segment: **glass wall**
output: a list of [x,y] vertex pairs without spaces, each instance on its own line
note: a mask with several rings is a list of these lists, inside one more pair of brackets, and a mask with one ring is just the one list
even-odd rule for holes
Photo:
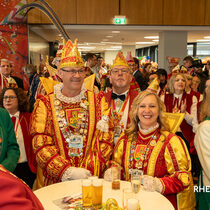
[[[206,58],[204,57],[210,56],[210,42],[198,42],[196,43],[188,43],[187,48],[187,55],[189,55],[196,58],[201,59]],[[158,62],[158,45],[154,45],[156,46],[145,47],[145,48],[136,49],[136,53],[137,57],[149,56],[151,61]]]

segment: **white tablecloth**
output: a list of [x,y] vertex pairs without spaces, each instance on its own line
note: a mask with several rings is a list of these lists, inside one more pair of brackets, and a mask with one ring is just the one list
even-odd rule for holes
[[[63,182],[47,186],[35,191],[34,192],[39,199],[46,210],[58,210],[61,209],[52,202],[56,200],[73,194],[79,193],[82,191],[81,184],[81,180],[74,180],[76,181],[71,181]],[[142,190],[138,193],[138,197],[140,204],[141,210],[174,210],[174,209],[171,203],[162,195],[156,192],[147,192]],[[122,207],[123,189],[126,188],[130,187],[130,182],[121,181],[120,186],[120,190],[112,190],[111,186],[111,182],[108,182],[103,180],[103,202],[106,202],[108,198],[113,198],[117,201],[119,206]]]

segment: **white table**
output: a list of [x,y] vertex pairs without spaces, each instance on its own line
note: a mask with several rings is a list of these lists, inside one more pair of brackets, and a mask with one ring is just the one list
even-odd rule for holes
[[[82,191],[81,184],[81,180],[76,180],[72,181],[62,182],[44,187],[38,190],[34,191],[35,194],[39,199],[46,210],[59,210],[60,208],[53,203],[53,201],[73,194],[79,193]],[[138,198],[140,203],[141,210],[174,210],[174,208],[172,204],[162,195],[156,192],[148,192],[140,190],[138,194]],[[122,207],[123,189],[126,188],[130,187],[130,182],[121,181],[120,186],[120,190],[112,190],[111,187],[111,182],[108,182],[103,180],[103,202],[106,202],[108,198],[113,198],[117,201],[119,206]]]

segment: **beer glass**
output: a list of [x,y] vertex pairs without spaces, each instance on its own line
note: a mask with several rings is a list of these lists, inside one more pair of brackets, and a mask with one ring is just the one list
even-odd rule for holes
[[85,180],[82,180],[82,196],[83,206],[86,207],[91,207],[92,205],[92,191],[91,180],[87,179],[83,179]]
[[143,173],[143,171],[142,170],[134,169],[133,169],[131,173],[131,183],[132,189],[134,193],[138,193],[140,189],[141,185],[141,180]]
[[112,176],[112,189],[120,189],[120,180],[121,172],[120,174],[121,171],[119,167],[118,166],[114,166],[111,168]]
[[103,184],[101,179],[93,179],[92,182],[92,203],[94,207],[101,208],[102,206],[102,200],[103,188]]
[[93,180],[99,179],[98,178],[98,176],[91,176],[87,178],[92,181]]

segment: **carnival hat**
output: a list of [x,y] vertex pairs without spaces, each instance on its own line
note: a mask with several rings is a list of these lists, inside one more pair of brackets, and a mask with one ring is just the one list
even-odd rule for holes
[[56,57],[61,57],[63,49],[63,45],[59,45],[59,47],[56,53]]
[[181,65],[180,68],[180,73],[187,74],[185,73],[189,73],[188,72],[187,68],[183,65]]
[[156,72],[158,68],[158,63],[154,62],[151,62],[151,65],[150,72]]
[[71,40],[68,40],[66,44],[63,49],[63,51],[61,57],[60,68],[71,67],[84,67],[84,64],[83,59],[82,59],[77,47],[77,40],[76,38],[74,44],[72,44]]
[[134,63],[134,60],[131,54],[131,51],[128,51],[127,54],[126,59],[127,63]]
[[123,55],[124,54],[120,51],[119,50],[118,54],[117,54],[112,66],[113,69],[115,66],[124,66],[130,69],[130,65],[129,67],[128,63]]
[[149,91],[156,94],[158,93],[159,87],[158,77],[157,77],[151,82],[152,83],[148,86],[147,91]]
[[179,64],[175,66],[172,70],[172,74],[175,74],[180,72],[180,65]]

